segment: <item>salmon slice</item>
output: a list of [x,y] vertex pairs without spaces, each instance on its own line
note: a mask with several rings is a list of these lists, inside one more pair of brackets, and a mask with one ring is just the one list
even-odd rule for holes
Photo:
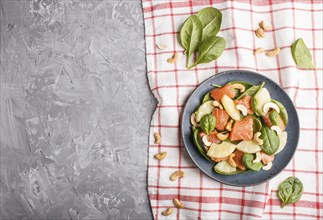
[[236,105],[241,104],[239,105],[244,105],[247,109],[247,114],[254,114],[254,113],[251,106],[251,99],[252,97],[248,95],[246,97],[245,95],[242,99],[238,100],[234,100],[234,102]]
[[221,142],[217,137],[217,133],[219,133],[215,130],[211,132],[210,132],[207,137],[208,141],[214,143],[219,144]]
[[210,92],[210,94],[212,98],[220,103],[221,103],[221,98],[225,95],[226,95],[231,98],[233,99],[235,95],[234,88],[233,90],[232,85],[228,84],[220,88],[215,89]]
[[237,166],[238,169],[239,167],[239,169],[244,171],[246,169],[242,161],[242,160],[244,153],[238,150],[237,150],[234,152],[235,156],[234,155],[233,159],[235,162]]
[[248,116],[242,119],[243,120],[237,121],[235,122],[230,133],[229,137],[231,141],[242,140],[252,140],[253,136],[253,118],[250,116]]
[[[269,127],[273,126],[270,120],[270,116],[269,118],[270,113],[274,111],[275,110],[273,110],[269,111],[265,116],[262,116],[262,118],[265,124]],[[286,127],[284,123],[284,122],[280,116],[279,117],[279,129],[280,127],[281,131],[284,131]]]
[[216,121],[216,126],[215,128],[219,131],[224,131],[229,118],[229,116],[226,111],[218,108],[215,108],[213,112],[214,117],[215,115]]
[[261,151],[260,154],[261,152],[261,158],[263,163],[266,164],[267,164],[273,161],[275,157],[274,155],[269,155]]

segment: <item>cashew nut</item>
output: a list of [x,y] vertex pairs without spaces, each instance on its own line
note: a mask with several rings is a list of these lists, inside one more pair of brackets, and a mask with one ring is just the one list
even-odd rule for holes
[[154,157],[154,158],[158,160],[162,160],[167,156],[167,152],[165,150],[164,152],[155,154]]
[[272,128],[270,129],[276,131],[277,135],[280,135],[282,132],[279,126],[273,126],[269,127]]
[[171,182],[172,181],[176,181],[179,177],[180,178],[184,177],[184,172],[180,170],[176,170],[178,171],[173,172],[170,177]]
[[229,133],[217,133],[217,138],[222,141],[226,140],[229,136]]
[[214,100],[212,104],[214,104],[212,105],[221,109],[223,109],[223,107],[219,102],[215,101]]
[[229,156],[228,161],[231,166],[236,168],[237,166],[236,162],[232,159],[235,157],[235,154],[233,153]]
[[280,113],[280,109],[279,109],[278,105],[274,104],[276,103],[269,102],[267,103],[263,106],[263,111],[266,115],[270,109],[274,109],[277,113]]
[[237,83],[235,84],[233,84],[231,85],[233,89],[238,89],[241,93],[245,91],[245,86],[241,84]]
[[190,119],[191,124],[195,127],[199,127],[199,125],[196,121],[196,115],[193,113],[192,112]]
[[219,162],[225,160],[229,159],[227,158],[229,157],[223,157],[221,158],[211,158],[211,160],[215,162]]
[[230,121],[226,124],[225,128],[227,131],[231,131],[232,129],[233,119],[229,120]]
[[269,163],[261,168],[264,170],[270,170],[272,167],[272,162],[269,162]]
[[256,157],[253,161],[253,163],[257,163],[261,162],[261,154],[262,153],[258,152],[256,153]]
[[276,48],[272,50],[266,52],[266,55],[271,57],[276,56],[279,54],[280,50],[280,48]]
[[255,32],[256,36],[259,38],[264,38],[265,36],[264,30],[262,28],[258,28]]
[[174,205],[178,208],[184,208],[185,207],[184,204],[177,199],[174,198],[173,201]]
[[170,63],[175,63],[177,61],[178,57],[178,53],[175,53],[172,57],[172,58],[167,59],[167,62]]
[[261,132],[256,132],[253,137],[253,141],[257,143],[259,145],[263,145],[263,140],[259,138],[261,134]]
[[167,216],[171,215],[173,213],[173,209],[171,208],[167,208],[166,210],[162,212],[162,215]]
[[246,107],[244,105],[238,104],[237,106],[236,104],[236,109],[239,110],[240,110],[244,117],[245,116],[246,116],[248,111]]
[[154,134],[155,140],[155,144],[160,144],[161,140],[161,137],[159,133],[157,132],[155,133]]
[[258,48],[254,51],[253,55],[256,55],[264,52],[265,51],[264,48],[260,48],[262,47]]
[[167,48],[167,46],[163,44],[157,44],[157,48],[161,50],[163,50]]
[[202,143],[203,141],[204,145],[209,147],[210,145],[211,147],[212,142],[209,142],[208,139],[207,135],[204,135],[202,138]]
[[268,25],[265,24],[264,21],[262,21],[259,23],[259,27],[266,31],[269,30],[271,30],[272,27]]

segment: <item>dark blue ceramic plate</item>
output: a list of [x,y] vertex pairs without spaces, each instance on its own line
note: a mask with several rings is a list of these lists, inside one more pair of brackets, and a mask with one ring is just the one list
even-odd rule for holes
[[[196,166],[207,175],[215,180],[229,185],[240,186],[248,186],[260,184],[272,178],[281,172],[291,160],[297,147],[299,136],[299,122],[296,110],[289,96],[272,80],[257,73],[248,71],[238,70],[232,70],[219,73],[207,79],[199,86],[195,90],[189,98],[183,111],[181,128],[183,141],[187,151]],[[231,81],[243,81],[258,85],[261,82],[265,82],[265,88],[267,88],[270,93],[272,98],[282,103],[288,112],[289,120],[286,130],[288,134],[288,139],[285,148],[279,153],[275,157],[272,168],[267,171],[261,170],[257,172],[250,172],[233,175],[223,175],[216,173],[213,169],[215,163],[212,163],[205,159],[198,151],[193,141],[193,134],[190,122],[190,116],[201,103],[201,101],[206,93],[215,88],[211,84],[223,85]]]

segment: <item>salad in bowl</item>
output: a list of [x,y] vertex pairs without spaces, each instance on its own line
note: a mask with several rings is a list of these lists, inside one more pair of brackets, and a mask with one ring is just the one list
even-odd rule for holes
[[215,163],[213,170],[217,173],[223,175],[235,175],[245,172],[265,170],[266,171],[270,170],[275,162],[275,156],[283,150],[286,144],[288,136],[286,129],[288,122],[288,114],[286,109],[282,103],[272,98],[264,81],[257,84],[241,81],[231,81],[221,85],[211,85],[215,88],[205,94],[200,104],[195,111],[191,113],[190,120],[192,128],[193,140],[196,147],[205,160]]

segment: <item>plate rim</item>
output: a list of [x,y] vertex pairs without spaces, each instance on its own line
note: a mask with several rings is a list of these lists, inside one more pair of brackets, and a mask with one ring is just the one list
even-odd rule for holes
[[[210,178],[217,182],[227,185],[239,187],[243,187],[254,186],[262,184],[272,179],[282,172],[286,168],[293,158],[298,147],[300,132],[300,126],[298,114],[293,102],[287,93],[282,89],[280,85],[273,80],[266,76],[257,72],[246,70],[241,70],[235,69],[237,70],[228,70],[219,72],[207,78],[202,82],[198,85],[196,87],[190,94],[188,98],[186,99],[184,108],[183,109],[181,117],[180,116],[181,122],[181,136],[185,149],[188,154],[190,159],[192,160],[195,165],[199,170]],[[238,73],[241,72],[249,74],[260,76],[274,85],[279,87],[283,92],[284,96],[292,103],[292,106],[295,113],[296,118],[294,118],[298,128],[297,133],[297,138],[295,141],[295,147],[292,153],[291,153],[289,161],[287,161],[285,165],[282,166],[282,169],[275,173],[271,176],[259,182],[252,183],[248,184],[229,183],[225,181],[220,180],[211,175],[203,170],[195,160],[188,149],[186,141],[184,135],[184,114],[187,110],[189,101],[190,101],[195,93],[199,88],[203,86],[210,80],[215,77],[220,77],[227,74],[234,73]],[[212,169],[213,171],[214,164],[212,164]],[[239,79],[236,80],[239,81]],[[227,175],[222,175],[225,176]]]

